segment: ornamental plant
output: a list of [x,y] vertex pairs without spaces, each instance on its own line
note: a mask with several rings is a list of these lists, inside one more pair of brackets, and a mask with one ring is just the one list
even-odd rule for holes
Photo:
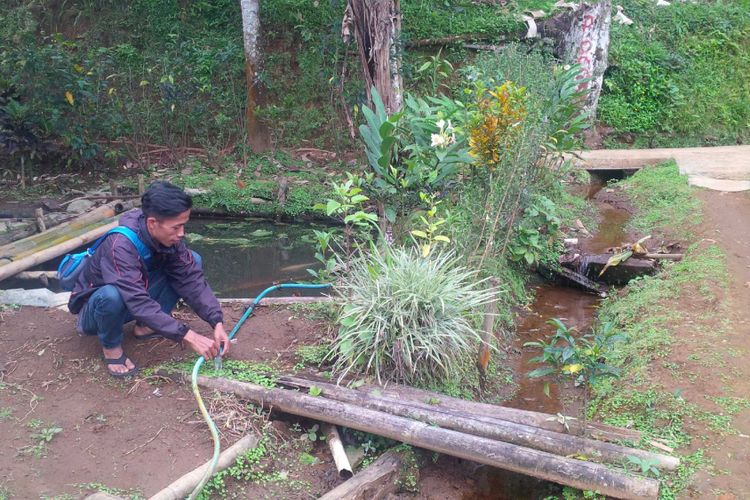
[[339,331],[328,358],[336,358],[333,367],[340,380],[349,374],[375,375],[379,381],[388,380],[410,384],[440,383],[466,363],[476,351],[481,339],[476,322],[484,305],[494,296],[495,291],[476,278],[476,273],[460,265],[452,252],[432,252],[425,258],[414,248],[389,247],[377,248],[373,245],[371,252],[356,259],[345,276],[341,276],[337,290],[345,302],[338,321]]
[[526,99],[526,88],[518,86],[509,80],[504,83],[489,90],[480,82],[476,84],[476,109],[470,122],[469,137],[469,152],[479,164],[486,166],[492,169],[496,168],[501,159],[503,152],[511,148],[521,129],[519,126],[527,116]]

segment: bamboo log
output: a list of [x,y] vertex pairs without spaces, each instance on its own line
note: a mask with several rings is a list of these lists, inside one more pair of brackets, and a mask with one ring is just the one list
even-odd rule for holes
[[328,383],[307,380],[296,377],[285,376],[278,379],[279,383],[290,387],[308,389],[313,386],[323,389],[322,396],[334,400],[433,424],[441,427],[539,450],[563,456],[585,456],[592,460],[615,464],[621,464],[627,461],[628,455],[652,461],[661,469],[674,470],[679,466],[680,460],[670,456],[580,437],[498,419],[442,409],[439,405],[403,400],[398,400],[365,393]]
[[94,230],[103,225],[116,219],[113,217],[91,223],[87,225],[62,234],[58,234],[56,238],[51,238],[37,246],[21,251],[11,256],[11,261],[18,261],[42,251],[60,244],[74,238],[78,237]]
[[[37,233],[37,222],[30,219],[23,219],[18,222],[25,222],[25,225],[15,229],[12,229],[0,234],[0,247],[13,244],[14,242],[33,235]],[[62,213],[52,213],[44,215],[44,223],[48,230],[56,226],[73,218],[73,215]]]
[[434,451],[585,490],[590,490],[616,498],[637,499],[654,499],[658,497],[659,483],[652,479],[634,476],[608,468],[602,465],[554,455],[540,451],[436,427],[420,422],[323,398],[281,389],[268,389],[254,384],[201,376],[197,379],[200,386],[233,393],[273,409],[359,430],[379,435]]
[[[642,435],[639,431],[612,426],[594,422],[587,422],[585,429],[578,420],[567,420],[567,427],[559,421],[556,415],[464,400],[448,396],[440,395],[435,405],[462,414],[470,414],[478,416],[485,416],[563,433],[569,430],[571,434],[582,435],[608,441],[618,441],[625,440],[635,442],[640,441]],[[418,401],[429,404],[435,401],[435,393],[397,384],[391,384],[386,387],[375,385],[366,385],[362,387],[368,394],[387,397],[391,399]]]
[[398,489],[397,481],[401,467],[401,455],[390,449],[364,470],[359,472],[350,479],[340,485],[319,498],[318,500],[338,500],[342,499],[353,500],[369,500],[377,498],[388,498],[388,495],[396,493]]
[[326,436],[326,440],[332,455],[340,477],[347,479],[351,478],[353,476],[352,467],[349,462],[349,460],[338,432],[335,425],[325,424],[322,429]]
[[103,220],[103,224],[84,234],[67,240],[59,244],[50,247],[16,261],[0,266],[0,281],[20,272],[64,254],[72,251],[79,247],[91,242],[103,235],[112,228],[117,227],[119,217],[115,217]]
[[[178,479],[151,497],[150,500],[181,500],[188,496],[201,480],[206,472],[210,465],[209,461]],[[215,471],[218,472],[232,466],[240,455],[246,451],[254,448],[258,445],[259,439],[255,434],[248,434],[239,440],[233,445],[219,455],[218,462]]]
[[113,217],[118,213],[133,207],[118,200],[99,207],[70,221],[60,224],[54,228],[13,243],[0,247],[0,256],[16,255],[21,252],[27,251],[34,248],[41,249],[51,241],[55,240],[68,233],[74,232],[91,225],[96,222]]

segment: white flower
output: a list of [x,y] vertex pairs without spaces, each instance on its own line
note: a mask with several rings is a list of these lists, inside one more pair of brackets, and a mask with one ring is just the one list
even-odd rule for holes
[[442,131],[445,125],[445,121],[441,119],[442,120],[440,120],[436,122],[436,126]]
[[431,146],[436,147],[445,147],[447,144],[447,138],[445,135],[441,134],[431,134]]

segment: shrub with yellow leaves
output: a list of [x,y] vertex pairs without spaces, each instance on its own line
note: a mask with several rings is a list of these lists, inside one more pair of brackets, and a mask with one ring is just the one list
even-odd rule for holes
[[521,129],[520,125],[527,115],[526,98],[526,88],[508,81],[501,85],[489,90],[479,83],[476,90],[476,110],[471,123],[469,137],[470,154],[475,160],[477,165],[484,166],[493,169],[498,165],[504,151],[510,148]]

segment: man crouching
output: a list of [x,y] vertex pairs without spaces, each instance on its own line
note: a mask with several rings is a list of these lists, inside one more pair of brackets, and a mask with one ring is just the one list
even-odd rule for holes
[[[122,347],[124,323],[136,320],[133,332],[136,339],[147,339],[159,336],[186,343],[197,353],[209,360],[218,355],[222,346],[226,354],[229,348],[229,341],[223,325],[223,314],[218,301],[205,279],[198,254],[189,250],[183,240],[192,205],[192,198],[178,187],[166,182],[159,181],[151,185],[142,197],[142,208],[121,216],[119,224],[131,228],[152,254],[147,263],[132,242],[122,234],[115,233],[108,236],[94,252],[73,288],[68,306],[71,312],[78,315],[77,328],[80,333],[98,336],[103,350],[105,362],[111,376],[121,378],[135,374],[138,368],[125,354]],[[198,334],[172,317],[171,313],[179,298],[183,298],[199,317],[211,325],[214,331],[214,340]]]

